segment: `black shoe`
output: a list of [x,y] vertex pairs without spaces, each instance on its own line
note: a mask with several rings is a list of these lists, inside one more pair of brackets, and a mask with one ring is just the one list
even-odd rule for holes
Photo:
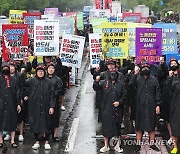
[[11,143],[11,147],[13,148],[17,148],[19,146],[17,144],[13,143]]
[[3,143],[0,143],[0,148],[3,148]]
[[149,147],[155,151],[159,152],[160,150],[156,145],[152,145]]
[[59,142],[61,140],[57,137],[53,137],[53,142]]
[[140,145],[136,145],[136,147],[134,151],[135,152],[140,152],[141,148],[141,146]]

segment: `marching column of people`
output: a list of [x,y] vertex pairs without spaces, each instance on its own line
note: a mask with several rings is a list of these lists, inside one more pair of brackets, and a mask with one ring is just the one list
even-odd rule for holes
[[[65,70],[60,60],[57,55],[57,57],[49,57],[45,59],[46,65],[42,63],[37,63],[35,70],[35,75],[32,75],[31,71],[33,68],[31,63],[28,57],[23,61],[16,61],[2,62],[2,65],[0,79],[0,94],[1,92],[0,101],[0,148],[4,147],[4,141],[10,141],[12,147],[16,149],[19,145],[15,143],[15,134],[19,129],[19,135],[18,140],[23,143],[24,139],[24,127],[25,123],[30,125],[30,131],[34,134],[35,142],[31,149],[37,150],[40,146],[41,135],[45,141],[44,147],[47,151],[51,149],[49,142],[51,134],[53,142],[59,142],[60,140],[58,136],[58,130],[60,119],[60,110],[64,111],[66,108],[62,108],[61,101],[62,97],[64,97],[66,88],[67,82],[66,82],[68,75],[64,76],[63,81],[57,76],[62,76],[62,72],[67,75],[68,70],[68,69]],[[4,136],[4,132],[7,134]]]
[[[179,62],[175,59],[171,59],[169,63],[169,68],[166,64],[164,57],[161,57],[160,63],[155,65],[151,64],[150,66],[144,59],[140,64],[131,64],[125,65],[121,68],[118,68],[117,62],[111,58],[106,60],[101,60],[99,67],[90,69],[94,80],[93,87],[96,92],[96,106],[99,110],[98,120],[102,123],[102,127],[104,139],[104,146],[100,150],[101,153],[106,152],[110,150],[109,146],[109,142],[110,138],[117,137],[120,141],[121,131],[121,125],[123,117],[123,114],[126,114],[123,106],[128,107],[128,110],[131,122],[134,124],[134,129],[136,133],[136,145],[135,152],[139,152],[141,149],[143,133],[148,131],[149,137],[149,142],[150,148],[156,151],[160,151],[159,147],[156,145],[155,134],[155,128],[157,127],[157,114],[160,118],[159,120],[163,120],[166,122],[169,135],[168,145],[173,144],[173,148],[171,153],[177,153],[178,149],[177,142],[180,135],[179,114],[180,79],[179,74]],[[119,140],[114,148],[115,151],[119,152],[123,152],[122,147]],[[122,73],[118,72],[121,71]]]

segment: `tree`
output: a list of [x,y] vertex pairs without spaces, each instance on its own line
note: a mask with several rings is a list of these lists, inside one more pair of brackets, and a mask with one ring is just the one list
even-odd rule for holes
[[3,13],[6,12],[4,11],[9,10],[10,6],[9,2],[6,0],[1,0],[0,3],[0,15],[7,15]]
[[178,0],[172,0],[168,2],[167,1],[166,8],[169,8],[169,10],[173,10],[171,11],[175,12],[179,13],[180,11],[180,1]]
[[91,0],[37,0],[39,1],[35,0],[0,0],[0,14],[7,15],[9,14],[9,10],[12,9],[28,10],[40,10],[43,14],[44,9],[47,7],[58,7],[60,12],[71,11],[81,11],[85,5],[91,5]]

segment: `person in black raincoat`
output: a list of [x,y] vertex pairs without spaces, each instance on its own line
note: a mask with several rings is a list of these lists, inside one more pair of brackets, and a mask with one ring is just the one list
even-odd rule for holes
[[57,134],[59,125],[60,113],[60,106],[59,97],[63,89],[63,83],[61,79],[55,75],[55,64],[51,62],[47,67],[47,71],[48,77],[51,81],[53,84],[54,88],[54,92],[55,96],[54,94],[56,104],[55,105],[54,109],[54,113],[51,117],[51,127],[52,135],[53,135],[52,137],[54,142],[58,142],[59,141],[59,137],[58,139]]
[[135,126],[134,127],[135,123],[135,115],[136,99],[136,87],[131,84],[132,80],[131,79],[135,77],[139,74],[140,69],[138,65],[135,65],[134,68],[134,70],[128,70],[128,72],[125,77],[126,78],[125,87],[126,85],[127,95],[127,101],[126,106],[128,103],[128,107],[129,107],[128,111],[130,115],[130,122],[131,120],[134,128]]
[[178,61],[174,59],[170,61],[170,67],[169,76],[167,79],[166,85],[168,89],[166,97],[168,100],[167,104],[169,108],[168,109],[169,113],[166,114],[170,114],[166,116],[169,117],[170,125],[169,129],[172,140],[174,147],[171,152],[172,153],[176,153],[179,151],[177,145],[177,141],[180,136],[180,122],[179,118],[180,106],[179,99],[180,101],[180,74],[178,73],[179,65]]
[[136,131],[137,147],[136,151],[140,151],[141,147],[139,144],[141,143],[142,137],[144,131],[148,132],[150,137],[150,148],[156,151],[160,151],[158,147],[155,144],[155,134],[156,118],[156,114],[159,114],[160,112],[160,107],[159,107],[161,100],[161,94],[159,84],[157,80],[154,76],[150,75],[150,65],[146,63],[141,66],[141,74],[134,78],[135,80],[136,78],[135,82],[130,82],[135,84],[137,90],[136,95],[136,114],[135,125]]
[[[93,76],[94,81],[98,75],[99,77],[100,75],[100,79],[103,80],[109,79],[111,70],[117,69],[116,68],[116,61],[114,59],[110,58],[108,60],[107,58],[106,67],[104,67],[105,63],[104,65],[105,62],[101,63],[100,67],[95,70]],[[100,89],[101,90],[96,90],[96,106],[97,106],[99,110],[98,117],[98,121],[101,122],[102,122],[101,113],[101,104],[102,90]],[[118,75],[118,80],[122,81],[123,83],[125,80],[125,79],[124,75],[120,72],[117,71]],[[108,68],[105,70],[103,70],[103,68]]]
[[170,145],[173,143],[172,137],[172,133],[170,125],[170,111],[172,96],[172,92],[171,88],[172,84],[172,71],[174,74],[178,74],[178,65],[179,65],[177,61],[178,60],[170,60],[169,67],[168,75],[164,81],[161,77],[161,82],[163,82],[162,92],[162,96],[161,111],[161,117],[164,118],[165,122],[166,122],[170,138],[169,139],[167,143]]
[[28,89],[29,117],[30,127],[30,131],[35,134],[34,135],[36,142],[32,147],[32,149],[36,150],[40,147],[39,140],[39,135],[41,134],[45,134],[45,150],[50,150],[51,148],[49,144],[50,123],[50,115],[52,115],[54,111],[55,102],[54,101],[54,88],[52,83],[45,75],[45,69],[43,65],[38,65],[36,69],[36,76],[33,78],[26,80],[25,85]]
[[3,147],[2,132],[2,131],[6,131],[10,133],[11,135],[11,146],[14,148],[18,147],[17,146],[14,141],[16,126],[17,128],[17,111],[20,112],[21,110],[20,104],[20,100],[19,98],[20,96],[18,83],[14,78],[10,76],[10,67],[8,63],[4,62],[2,65],[2,74],[0,77],[0,147]]
[[[93,86],[94,90],[100,90],[101,88],[102,92],[101,111],[102,123],[103,133],[105,146],[99,150],[101,151],[99,152],[106,152],[110,150],[108,144],[108,140],[113,137],[118,137],[118,139],[121,135],[121,129],[122,115],[123,105],[125,104],[126,98],[126,92],[124,83],[122,81],[118,80],[118,77],[119,73],[115,70],[117,69],[112,69],[110,73],[109,72],[109,77],[108,79],[100,80],[100,76],[97,76],[95,81],[94,82]],[[120,138],[117,144],[114,149],[118,152],[123,152],[123,149],[119,147],[120,145]]]
[[[21,111],[18,115],[18,120],[19,134],[20,132],[18,139],[20,142],[24,141],[23,132],[24,126],[24,122],[25,114],[22,95],[23,95],[23,89],[24,87],[23,82],[21,78],[21,72],[17,72],[16,66],[14,62],[12,60],[10,63],[10,76],[14,78],[15,81],[19,83],[20,95],[21,93],[20,97],[21,96],[20,100],[21,104],[20,102],[21,107]],[[6,135],[6,139],[8,139],[8,135]],[[5,141],[5,138],[4,139]]]

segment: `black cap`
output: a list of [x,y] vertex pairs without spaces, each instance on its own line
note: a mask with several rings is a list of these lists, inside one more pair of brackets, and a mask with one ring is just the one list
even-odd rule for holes
[[3,62],[1,67],[3,68],[4,67],[10,67],[9,63],[7,62]]
[[54,66],[56,68],[55,64],[52,62],[50,62],[47,67],[48,68],[50,66]]

